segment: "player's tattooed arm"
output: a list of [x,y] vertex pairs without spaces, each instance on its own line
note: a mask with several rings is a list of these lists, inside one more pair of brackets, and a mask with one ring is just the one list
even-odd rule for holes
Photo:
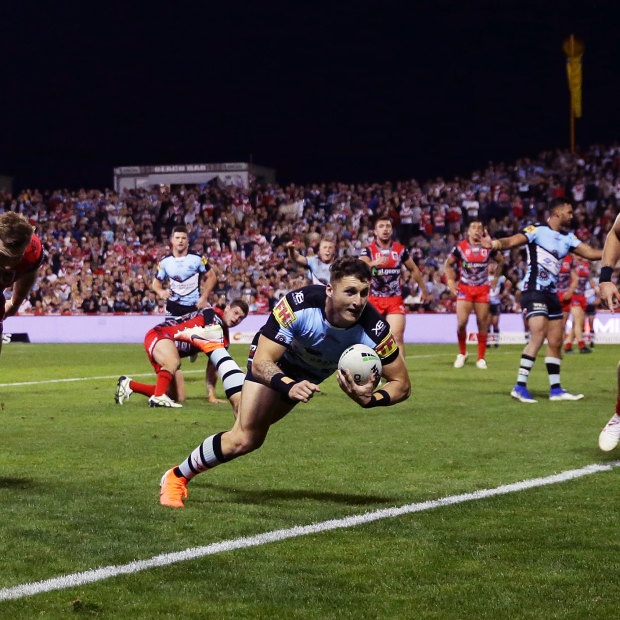
[[254,360],[252,366],[252,375],[258,379],[264,384],[269,385],[273,377],[279,374],[282,374],[282,370],[278,367],[276,363],[270,360]]

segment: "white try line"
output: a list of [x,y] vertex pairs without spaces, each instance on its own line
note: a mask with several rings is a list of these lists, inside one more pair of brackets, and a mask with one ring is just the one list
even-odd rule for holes
[[108,566],[8,588],[0,589],[0,600],[18,599],[42,593],[79,586],[122,575],[132,574],[153,568],[160,567],[233,550],[253,547],[288,539],[366,524],[379,520],[491,497],[562,482],[601,472],[611,471],[615,467],[620,466],[620,461],[614,461],[606,464],[591,464],[580,469],[570,470],[546,477],[532,479],[488,489],[417,503],[312,524],[273,531],[249,537],[243,537],[210,544],[206,546],[191,548],[182,551],[158,555],[146,560],[137,560],[124,565]]

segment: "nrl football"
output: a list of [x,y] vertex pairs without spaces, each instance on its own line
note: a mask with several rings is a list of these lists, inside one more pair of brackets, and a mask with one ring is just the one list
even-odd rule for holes
[[366,345],[360,344],[355,344],[344,351],[339,360],[338,367],[341,371],[348,370],[350,371],[356,384],[360,385],[364,385],[372,378],[376,387],[381,379],[382,365],[380,360],[375,350]]

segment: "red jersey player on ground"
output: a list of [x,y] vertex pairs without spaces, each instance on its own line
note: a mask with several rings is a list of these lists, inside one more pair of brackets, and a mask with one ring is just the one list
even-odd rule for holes
[[[24,216],[11,211],[0,214],[0,336],[3,332],[3,319],[16,314],[20,306],[30,291],[36,280],[40,266],[45,257],[40,240],[34,233],[34,228]],[[8,303],[5,299],[4,290],[12,287],[12,296]],[[0,353],[3,341],[0,337]]]
[[414,279],[420,288],[423,301],[429,301],[429,295],[421,273],[408,251],[402,244],[392,241],[393,227],[390,217],[381,216],[376,219],[374,230],[375,241],[363,249],[359,258],[372,268],[371,288],[369,301],[387,321],[400,350],[404,354],[404,346],[403,339],[405,324],[405,308],[402,295],[401,282],[402,265],[411,271]]
[[149,359],[157,375],[157,383],[153,385],[139,383],[124,375],[119,378],[115,395],[116,402],[122,405],[135,391],[149,397],[149,405],[153,407],[181,407],[180,401],[185,400],[184,382],[180,371],[181,357],[188,357],[201,351],[209,356],[222,380],[225,392],[235,411],[238,405],[239,394],[245,375],[226,350],[228,343],[228,328],[238,325],[247,315],[247,304],[242,300],[235,300],[220,313],[212,308],[205,308],[180,317],[173,317],[149,330],[145,336],[144,345]]
[[573,326],[565,345],[565,353],[572,353],[572,342],[576,337],[580,353],[591,353],[591,350],[585,346],[583,334],[584,329],[587,303],[586,296],[586,289],[589,283],[592,288],[598,293],[598,287],[591,276],[591,270],[589,262],[578,260],[575,269],[577,284],[571,299],[571,313],[573,321]]
[[[446,261],[445,266],[448,287],[457,300],[456,304],[457,322],[457,332],[459,347],[459,353],[454,363],[455,368],[463,367],[468,357],[466,346],[467,333],[466,328],[469,316],[473,310],[476,314],[478,327],[478,358],[476,366],[481,369],[487,369],[485,358],[487,342],[489,318],[490,290],[488,279],[488,264],[493,252],[480,244],[485,232],[481,222],[474,220],[468,225],[467,238],[456,245]],[[455,265],[459,267],[460,273],[459,284],[457,289]],[[502,254],[497,254],[495,260],[499,263],[503,262]]]

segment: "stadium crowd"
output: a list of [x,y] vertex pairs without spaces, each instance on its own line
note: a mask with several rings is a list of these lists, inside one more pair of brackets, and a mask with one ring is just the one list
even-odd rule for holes
[[[118,194],[110,190],[49,191],[25,190],[16,196],[0,192],[0,213],[9,210],[20,212],[34,224],[49,258],[47,267],[19,311],[23,314],[69,314],[114,312],[163,313],[163,304],[149,288],[159,259],[168,253],[168,235],[176,224],[187,226],[192,251],[206,256],[219,275],[210,302],[220,306],[236,298],[246,299],[252,312],[268,312],[284,293],[309,283],[307,270],[291,261],[285,243],[294,241],[300,251],[312,254],[321,236],[328,235],[337,241],[338,255],[358,255],[373,239],[373,220],[378,214],[391,216],[398,240],[407,246],[422,272],[432,299],[424,303],[410,272],[403,274],[403,296],[409,311],[452,312],[455,307],[443,274],[444,261],[472,219],[481,219],[493,237],[511,236],[532,222],[547,220],[548,200],[565,195],[575,203],[575,235],[597,248],[602,246],[620,204],[620,146],[593,146],[576,156],[562,150],[543,152],[535,159],[522,159],[513,164],[489,164],[484,171],[475,171],[470,178],[436,179],[420,185],[416,180],[361,184],[334,183],[284,186],[253,183],[250,188],[221,187],[212,183],[199,187],[148,188]],[[525,257],[523,248],[505,253],[504,274],[507,278],[502,295],[502,312],[519,311],[516,285],[524,277]]]

